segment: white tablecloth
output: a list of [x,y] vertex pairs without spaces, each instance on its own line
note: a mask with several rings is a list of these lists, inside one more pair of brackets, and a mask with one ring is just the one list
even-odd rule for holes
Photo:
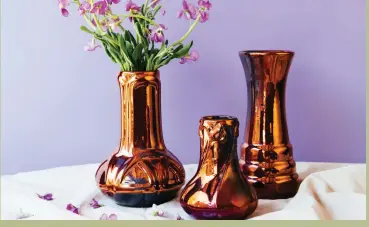
[[[102,195],[95,185],[94,174],[99,164],[89,164],[87,165],[62,167],[45,170],[21,173],[13,175],[6,175],[1,177],[1,220],[8,220],[99,220],[102,214],[116,214],[118,220],[161,220],[175,219],[179,216],[185,220],[193,219],[183,211],[177,199],[161,205],[156,208],[160,215],[154,215],[155,208],[129,208],[116,205],[113,201]],[[327,220],[331,219],[350,220],[366,220],[366,164],[309,163],[303,162],[297,162],[297,168],[300,178],[304,180],[301,185],[298,193],[293,199],[275,200],[259,200],[258,209],[247,219],[256,220]],[[198,165],[186,165],[186,181],[190,180],[196,171]],[[43,200],[37,194],[42,195],[52,192],[53,200]],[[79,215],[65,208],[70,204],[78,208]],[[98,208],[89,205],[93,198],[102,206]]]

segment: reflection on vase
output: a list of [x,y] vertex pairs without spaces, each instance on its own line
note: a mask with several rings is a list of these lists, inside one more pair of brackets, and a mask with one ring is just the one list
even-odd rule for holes
[[168,201],[176,197],[178,192],[184,183],[185,177],[184,168],[178,159],[166,148],[163,138],[161,120],[161,88],[159,72],[121,72],[118,77],[121,94],[121,140],[119,149],[115,152],[105,161],[101,164],[96,173],[96,181],[102,192],[110,196],[120,205],[135,207],[148,207],[154,204],[160,204]]
[[255,187],[259,199],[277,199],[293,197],[296,193],[298,188],[296,169],[296,165],[293,156],[293,150],[289,138],[286,120],[285,101],[285,90],[287,77],[289,69],[294,53],[287,51],[241,51],[240,56],[244,69],[246,77],[248,94],[248,102],[245,138],[241,148],[241,158],[240,162],[242,170],[250,183]]
[[244,219],[256,209],[257,203],[256,194],[252,187],[243,177],[238,163],[237,148],[237,141],[239,124],[237,118],[226,116],[209,116],[203,117],[200,121],[199,133],[200,139],[200,162],[197,172],[194,177],[190,180],[181,193],[180,200],[181,205],[187,213],[198,219]]

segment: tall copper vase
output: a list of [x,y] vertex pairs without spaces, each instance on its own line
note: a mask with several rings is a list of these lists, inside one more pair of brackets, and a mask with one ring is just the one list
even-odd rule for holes
[[176,197],[179,190],[184,185],[185,175],[184,168],[180,162],[165,146],[163,139],[161,120],[161,86],[159,72],[121,72],[118,77],[121,94],[121,139],[119,149],[100,165],[96,173],[96,181],[102,192],[110,196],[120,205],[135,207],[148,207],[154,204],[160,204],[168,201]]
[[243,177],[238,163],[237,148],[237,141],[239,124],[237,118],[226,116],[209,116],[201,119],[199,128],[200,144],[200,163],[196,174],[188,183],[183,190],[180,197],[180,203],[186,212],[198,219],[244,219],[256,209],[257,205],[256,193],[250,184]]
[[241,51],[240,56],[246,76],[248,95],[248,99],[246,130],[244,142],[241,147],[241,159],[240,163],[243,171],[248,180],[255,187],[259,199],[272,199],[289,198],[296,194],[298,187],[295,161],[293,157],[293,149],[289,139],[288,130],[286,121],[285,98],[285,94],[286,82],[289,69],[294,53],[287,51]]

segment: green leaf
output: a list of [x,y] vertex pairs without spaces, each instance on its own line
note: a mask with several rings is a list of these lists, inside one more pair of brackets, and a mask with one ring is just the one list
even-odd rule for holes
[[156,70],[161,67],[169,63],[174,57],[172,56],[170,56],[168,57],[161,62],[161,63],[156,65],[154,68],[154,70]]
[[181,44],[176,48],[174,49],[172,53],[174,53],[178,51],[183,48],[183,44]]
[[104,49],[108,56],[110,57],[113,62],[118,63],[114,57],[112,55],[109,50],[108,45],[107,47],[106,43],[102,42]]
[[81,26],[80,28],[81,30],[90,34],[94,35],[94,32],[90,30],[86,27],[85,26]]
[[153,17],[157,16],[156,15],[162,7],[162,5],[159,5],[155,7],[154,10]]
[[152,71],[153,70],[152,63],[152,62],[154,55],[151,55],[147,62],[146,69],[146,71]]
[[133,64],[130,59],[129,56],[128,51],[127,53],[127,48],[125,44],[126,43],[122,35],[120,35],[118,36],[118,40],[120,47],[120,52],[123,57],[127,63],[128,62],[132,67],[133,65]]
[[124,33],[124,39],[127,41],[131,42],[133,46],[136,46],[137,44],[135,39],[131,32],[129,30],[125,30]]
[[110,52],[113,57],[114,58],[116,62],[120,62],[120,64],[124,63],[124,62],[120,57],[120,55],[118,51],[113,48],[110,48]]
[[187,55],[193,44],[193,42],[192,40],[189,44],[180,49],[175,52],[174,51],[173,57],[176,58],[181,58]]
[[141,43],[139,43],[136,47],[132,54],[132,57],[135,62],[138,62],[140,59],[142,55],[143,44]]

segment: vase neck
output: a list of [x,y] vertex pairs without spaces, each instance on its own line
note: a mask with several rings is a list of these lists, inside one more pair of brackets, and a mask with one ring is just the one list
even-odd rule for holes
[[200,168],[204,168],[208,171],[205,172],[211,171],[213,175],[214,174],[218,174],[221,168],[233,161],[237,165],[238,160],[237,155],[237,143],[239,123],[237,118],[228,116],[209,116],[207,117],[203,117],[200,121],[199,133],[200,139]]
[[280,145],[289,143],[288,129],[287,129],[285,109],[285,87],[289,69],[294,53],[287,51],[247,51],[239,53],[244,68],[247,84],[248,95],[247,122],[245,137],[246,142],[250,144],[269,145]]
[[118,80],[120,88],[121,100],[121,140],[119,154],[130,157],[134,155],[134,153],[150,150],[165,151],[165,145],[163,140],[161,120],[161,85],[158,71],[156,72],[123,72],[118,76]]

